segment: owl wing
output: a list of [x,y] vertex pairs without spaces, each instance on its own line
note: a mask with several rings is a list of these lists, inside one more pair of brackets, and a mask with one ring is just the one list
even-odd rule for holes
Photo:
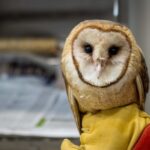
[[67,93],[69,102],[73,113],[76,124],[78,129],[79,133],[81,133],[81,114],[79,110],[78,104],[76,98],[74,96],[71,88],[67,82],[67,79],[66,81],[64,74],[63,76],[65,83]]
[[142,58],[141,61],[142,66],[140,71],[136,78],[136,84],[139,95],[139,102],[141,109],[144,109],[144,104],[146,96],[147,91],[148,93],[149,85],[149,79],[147,67],[145,61],[145,60],[142,54],[141,55]]

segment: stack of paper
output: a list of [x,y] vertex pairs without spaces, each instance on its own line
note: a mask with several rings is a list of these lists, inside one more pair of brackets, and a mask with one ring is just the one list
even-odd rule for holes
[[62,90],[53,87],[53,85],[46,84],[42,79],[32,76],[10,77],[6,75],[1,75],[0,78],[0,135],[11,135],[28,136],[51,137],[79,137],[78,132],[74,121],[73,116],[68,103],[67,100],[66,92]]

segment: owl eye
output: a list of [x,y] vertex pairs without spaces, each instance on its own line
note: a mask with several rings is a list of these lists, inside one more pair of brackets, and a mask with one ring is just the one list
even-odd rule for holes
[[109,56],[116,55],[120,49],[120,47],[116,46],[112,45],[114,46],[112,46],[108,49],[109,55]]
[[88,54],[92,54],[93,50],[93,46],[90,44],[85,44],[83,47],[85,52]]

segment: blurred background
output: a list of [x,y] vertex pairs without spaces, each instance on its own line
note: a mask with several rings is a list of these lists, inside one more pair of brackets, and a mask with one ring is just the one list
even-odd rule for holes
[[[150,16],[150,1],[148,0],[81,0],[60,0],[0,0],[0,150],[60,150],[60,144],[63,138],[70,138],[77,144],[79,136],[68,104],[60,69],[60,57],[65,39],[73,27],[81,21],[88,19],[102,19],[116,21],[124,24],[131,28],[140,46],[143,50],[144,55],[146,59],[147,65],[150,72],[150,52],[149,48],[150,38]],[[150,101],[147,95],[146,110],[150,114]]]

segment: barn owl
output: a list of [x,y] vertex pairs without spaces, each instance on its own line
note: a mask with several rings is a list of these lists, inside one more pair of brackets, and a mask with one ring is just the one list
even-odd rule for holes
[[114,22],[102,20],[90,20],[82,22],[75,27],[71,32],[66,41],[62,55],[61,61],[61,65],[64,78],[66,86],[68,97],[79,131],[81,131],[81,119],[82,113],[91,112],[93,113],[101,110],[105,110],[122,106],[127,105],[133,103],[137,103],[142,110],[148,88],[148,78],[147,69],[143,57],[141,49],[139,48],[133,35],[129,29],[125,26]]

